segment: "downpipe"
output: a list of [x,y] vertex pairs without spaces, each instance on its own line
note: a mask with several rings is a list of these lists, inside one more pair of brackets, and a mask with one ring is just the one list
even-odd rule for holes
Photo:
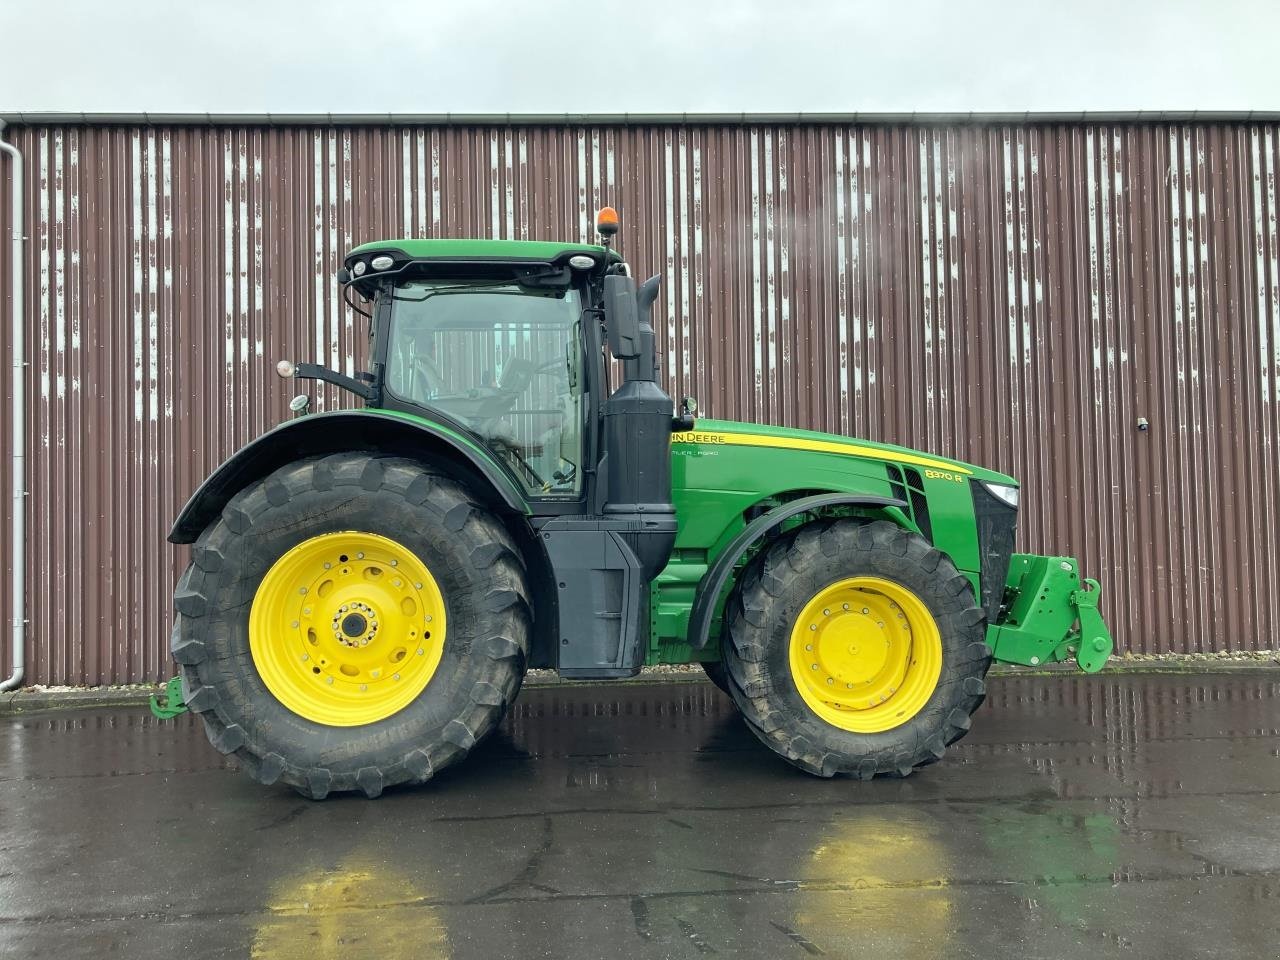
[[11,555],[13,608],[11,618],[12,674],[0,684],[0,692],[16,689],[23,681],[25,669],[25,428],[24,267],[23,157],[18,149],[3,139],[6,123],[0,119],[0,150],[10,155],[12,166],[11,189],[11,265],[12,287],[11,299],[12,321],[11,339],[12,445],[12,534]]

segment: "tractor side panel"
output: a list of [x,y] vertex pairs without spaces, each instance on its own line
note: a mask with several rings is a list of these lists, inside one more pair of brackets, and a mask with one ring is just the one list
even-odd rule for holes
[[[747,510],[812,493],[843,493],[907,499],[913,503],[913,514],[923,515],[922,531],[978,586],[979,559],[969,474],[941,468],[952,465],[939,461],[936,467],[926,466],[930,458],[882,445],[856,443],[873,456],[858,456],[821,448],[823,435],[717,421],[699,420],[694,431],[672,436],[673,495],[680,527],[670,562],[654,582],[650,598],[651,636],[647,663],[682,663],[719,657],[716,644],[695,652],[687,641],[689,616],[698,584],[724,548],[745,527]],[[796,447],[719,443],[717,438],[743,431],[759,432],[765,429],[781,440],[796,439]],[[897,459],[914,457],[925,462],[904,464],[910,472],[904,472]],[[853,443],[845,438],[829,436],[826,440]]]

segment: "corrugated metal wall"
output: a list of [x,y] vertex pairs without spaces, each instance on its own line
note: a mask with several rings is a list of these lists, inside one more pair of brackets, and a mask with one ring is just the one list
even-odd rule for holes
[[1024,480],[1023,548],[1078,553],[1107,590],[1104,606],[1122,648],[1146,653],[1279,647],[1280,315],[1276,188],[1280,131],[1275,124],[1186,124],[549,126],[499,127],[12,126],[6,133],[28,157],[30,682],[86,683],[155,680],[168,675],[169,595],[187,555],[163,542],[168,523],[199,480],[238,446],[285,416],[289,389],[271,370],[280,356],[351,368],[360,330],[340,302],[333,274],[348,246],[392,235],[589,239],[593,209],[608,201],[623,212],[622,248],[640,274],[664,274],[661,335],[672,392],[696,394],[704,414],[809,427],[913,445],[1004,469]]

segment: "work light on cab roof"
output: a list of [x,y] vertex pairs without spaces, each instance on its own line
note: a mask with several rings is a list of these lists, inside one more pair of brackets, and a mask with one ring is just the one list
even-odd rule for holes
[[[646,664],[700,662],[766,745],[796,766],[815,775],[902,776],[939,758],[968,728],[992,660],[1032,665],[1072,658],[1087,672],[1105,664],[1113,643],[1098,610],[1099,585],[1081,578],[1075,559],[1013,553],[1020,491],[1012,477],[931,453],[836,435],[700,417],[691,397],[674,410],[655,346],[653,317],[660,278],[637,282],[612,242],[620,229],[617,210],[604,206],[595,218],[600,243],[463,239],[386,239],[350,250],[337,274],[346,304],[369,323],[351,373],[283,359],[276,372],[290,380],[325,380],[364,401],[358,408],[311,413],[305,392],[289,405],[295,416],[238,452],[200,487],[177,519],[170,540],[193,544],[192,565],[177,587],[172,653],[182,670],[157,712],[200,711],[212,743],[260,782],[286,782],[309,797],[428,780],[496,727],[530,667],[555,669],[565,678],[597,681],[632,676]],[[722,316],[720,336],[749,318]]]

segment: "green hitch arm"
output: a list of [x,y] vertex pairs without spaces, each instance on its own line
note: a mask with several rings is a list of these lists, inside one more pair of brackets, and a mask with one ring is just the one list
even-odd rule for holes
[[1113,639],[1098,609],[1101,592],[1098,581],[1078,577],[1079,562],[1071,557],[1013,554],[1006,583],[1006,607],[999,622],[989,626],[987,640],[995,659],[1002,662],[1034,666],[1074,659],[1083,672],[1095,673],[1105,666],[1113,648]]
[[1089,673],[1097,672],[1105,665],[1113,650],[1113,639],[1098,609],[1101,592],[1099,581],[1086,578],[1084,582],[1085,588],[1072,592],[1071,598],[1079,619],[1079,634],[1077,638],[1076,661],[1082,670]]
[[188,711],[183,701],[181,677],[174,677],[165,684],[164,692],[158,696],[153,694],[150,698],[150,709],[153,715],[159,719],[164,720],[172,719]]

